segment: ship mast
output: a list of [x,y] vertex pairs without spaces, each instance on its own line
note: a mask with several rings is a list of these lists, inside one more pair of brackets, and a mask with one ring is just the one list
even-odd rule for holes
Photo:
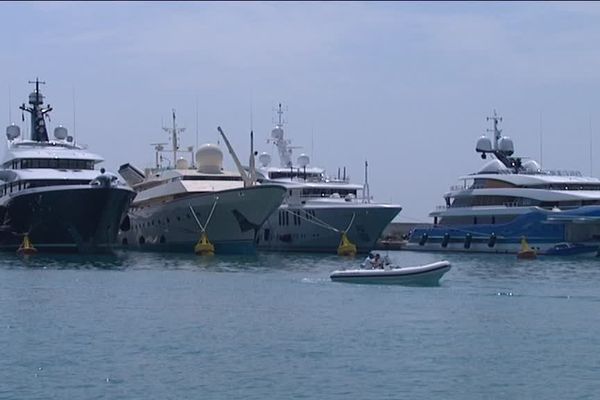
[[49,140],[44,118],[48,112],[52,111],[52,108],[49,104],[46,108],[42,108],[44,96],[39,92],[39,84],[45,84],[45,81],[40,81],[37,77],[35,81],[29,81],[30,84],[35,83],[35,91],[29,95],[29,103],[32,107],[28,107],[23,103],[19,108],[23,111],[25,111],[31,114],[31,140],[39,142],[48,142]]
[[489,117],[486,118],[487,121],[493,121],[493,129],[489,129],[486,131],[494,133],[493,134],[493,150],[498,150],[498,142],[501,138],[501,134],[502,130],[498,128],[498,122],[502,122],[502,117],[499,117],[496,112],[496,110],[493,111],[493,116]]
[[278,116],[278,121],[276,125],[272,130],[271,135],[272,141],[275,145],[277,147],[280,159],[280,163],[282,167],[292,167],[291,156],[292,149],[288,147],[289,141],[284,139],[284,135],[283,126],[285,122],[282,116],[283,114],[282,105],[283,104],[279,103],[277,112]]
[[175,108],[172,111],[172,128],[163,127],[163,130],[171,135],[172,146],[173,156],[173,166],[175,166],[177,162],[177,153],[179,149],[178,139],[178,135],[186,129],[184,128],[178,128],[176,123],[176,119]]

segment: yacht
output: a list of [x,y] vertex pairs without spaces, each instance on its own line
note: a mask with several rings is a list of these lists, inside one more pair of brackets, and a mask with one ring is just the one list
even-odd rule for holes
[[270,139],[277,149],[280,162],[279,166],[271,166],[271,156],[267,153],[259,154],[259,165],[256,169],[257,181],[263,183],[277,183],[285,186],[287,190],[286,199],[276,212],[270,217],[262,227],[257,240],[259,249],[271,251],[335,252],[344,232],[350,241],[356,245],[357,251],[363,253],[371,251],[385,228],[402,209],[400,205],[371,202],[367,178],[367,164],[365,163],[365,185],[351,183],[344,170],[342,175],[339,170],[337,177],[328,177],[324,169],[310,165],[310,157],[301,153],[294,164],[292,160],[292,151],[291,142],[284,137],[284,124],[282,107],[279,103],[278,112],[278,122],[272,130]]
[[[172,128],[164,128],[171,135],[172,149],[172,160],[163,156],[165,152],[164,143],[155,144],[156,166],[143,172],[129,164],[121,165],[119,172],[138,194],[128,213],[127,223],[120,232],[120,244],[133,249],[187,252],[193,252],[201,237],[205,234],[217,254],[246,254],[256,252],[255,240],[258,230],[265,220],[281,205],[286,189],[278,185],[255,185],[241,166],[237,157],[227,142],[239,172],[223,170],[223,154],[218,146],[210,143],[200,146],[195,155],[195,164],[180,156],[186,152],[179,150],[179,134],[185,129],[177,127],[174,110]],[[193,153],[193,148],[188,148],[188,152]]]
[[73,252],[100,252],[109,250],[116,241],[118,229],[135,194],[131,188],[103,168],[96,170],[95,165],[103,161],[102,157],[89,152],[84,146],[77,145],[65,127],[59,125],[54,130],[54,139],[49,138],[45,121],[53,107],[44,105],[44,97],[38,88],[45,83],[35,79],[35,89],[29,96],[29,106],[23,105],[19,108],[30,115],[30,139],[22,138],[20,126],[12,124],[6,130],[8,145],[3,158],[0,173],[0,250],[17,250],[22,243],[30,243],[40,251]]
[[504,253],[518,253],[523,238],[539,254],[558,254],[595,253],[600,243],[600,179],[584,176],[578,171],[551,171],[541,169],[540,164],[531,158],[514,157],[514,144],[510,138],[502,135],[498,126],[502,119],[495,113],[487,119],[493,122],[493,140],[483,136],[477,141],[476,150],[486,162],[478,172],[460,178],[460,184],[452,187],[444,196],[445,204],[430,213],[434,223],[430,227],[414,229],[411,233],[406,248],[416,250],[432,250]]

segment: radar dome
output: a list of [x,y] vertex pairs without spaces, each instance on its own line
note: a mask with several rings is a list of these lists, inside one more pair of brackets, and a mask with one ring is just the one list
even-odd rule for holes
[[268,153],[264,152],[259,155],[259,160],[260,164],[264,167],[266,167],[270,164],[271,160],[271,156]]
[[43,101],[44,97],[41,92],[39,92],[33,91],[29,96],[29,104],[43,104]]
[[8,139],[9,140],[13,140],[20,136],[20,127],[14,124],[10,124],[12,125],[7,126],[6,131],[6,135]]
[[198,168],[198,172],[211,173],[220,173],[222,169],[223,161],[223,154],[219,147],[213,144],[205,144],[200,147],[196,153],[196,161]]
[[271,138],[279,140],[282,139],[284,135],[283,129],[279,126],[277,126],[272,130],[271,134]]
[[482,174],[483,173],[501,173],[501,171],[503,171],[507,170],[507,167],[499,160],[495,159],[486,163],[483,167],[478,173]]
[[514,147],[513,140],[506,136],[501,138],[498,142],[498,150],[510,156],[514,153]]
[[530,159],[528,160],[527,160],[522,163],[522,168],[526,170],[524,171],[531,172],[537,172],[541,171],[541,167],[539,163],[534,160]]
[[189,165],[187,160],[181,157],[176,162],[176,169],[180,169],[183,170],[188,169]]
[[298,166],[302,167],[306,167],[309,163],[310,159],[309,156],[303,153],[298,157],[297,162]]
[[68,132],[66,128],[61,125],[60,125],[54,129],[54,135],[56,139],[62,140],[66,139],[68,135]]
[[491,140],[485,136],[481,136],[478,140],[476,146],[476,151],[479,152],[492,152],[492,147]]

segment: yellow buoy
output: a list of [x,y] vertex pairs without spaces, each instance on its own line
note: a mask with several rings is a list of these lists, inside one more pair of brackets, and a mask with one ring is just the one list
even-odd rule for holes
[[517,254],[518,259],[534,259],[538,256],[537,255],[536,251],[530,247],[525,237],[524,235],[521,239],[521,246],[520,250]]
[[28,234],[25,234],[23,238],[23,242],[17,250],[17,254],[22,255],[32,255],[37,253],[37,249],[35,249],[31,243],[30,238],[29,240]]
[[214,245],[209,241],[207,236],[205,232],[203,232],[198,243],[195,245],[194,250],[197,255],[214,255]]
[[338,255],[343,256],[355,256],[357,252],[357,250],[356,245],[351,242],[348,238],[346,233],[344,231],[342,234],[340,243],[337,250]]

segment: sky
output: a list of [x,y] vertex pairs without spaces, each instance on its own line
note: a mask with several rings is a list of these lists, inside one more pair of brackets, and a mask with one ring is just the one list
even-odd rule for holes
[[[514,140],[517,155],[538,159],[544,169],[570,169],[600,177],[600,50],[600,3],[520,2],[240,2],[13,2],[0,2],[0,120],[22,124],[19,108],[33,88],[28,82],[38,77],[47,83],[40,89],[54,109],[50,126],[65,125],[78,141],[106,159],[102,166],[113,171],[127,161],[141,168],[153,166],[154,152],[151,143],[169,141],[162,127],[170,123],[171,110],[176,109],[183,146],[197,144],[218,141],[217,125],[222,127],[243,161],[248,159],[250,128],[255,131],[255,148],[276,155],[273,146],[267,143],[276,115],[273,111],[278,103],[285,104],[286,136],[297,147],[295,155],[307,153],[313,165],[325,168],[332,175],[345,166],[353,182],[363,183],[365,159],[369,161],[369,184],[375,201],[402,204],[401,221],[429,221],[428,213],[443,202],[443,194],[463,175],[477,171],[484,163],[474,151],[476,140],[492,126],[485,120],[495,110],[503,117],[502,132]],[[224,147],[226,169],[235,169]]]

